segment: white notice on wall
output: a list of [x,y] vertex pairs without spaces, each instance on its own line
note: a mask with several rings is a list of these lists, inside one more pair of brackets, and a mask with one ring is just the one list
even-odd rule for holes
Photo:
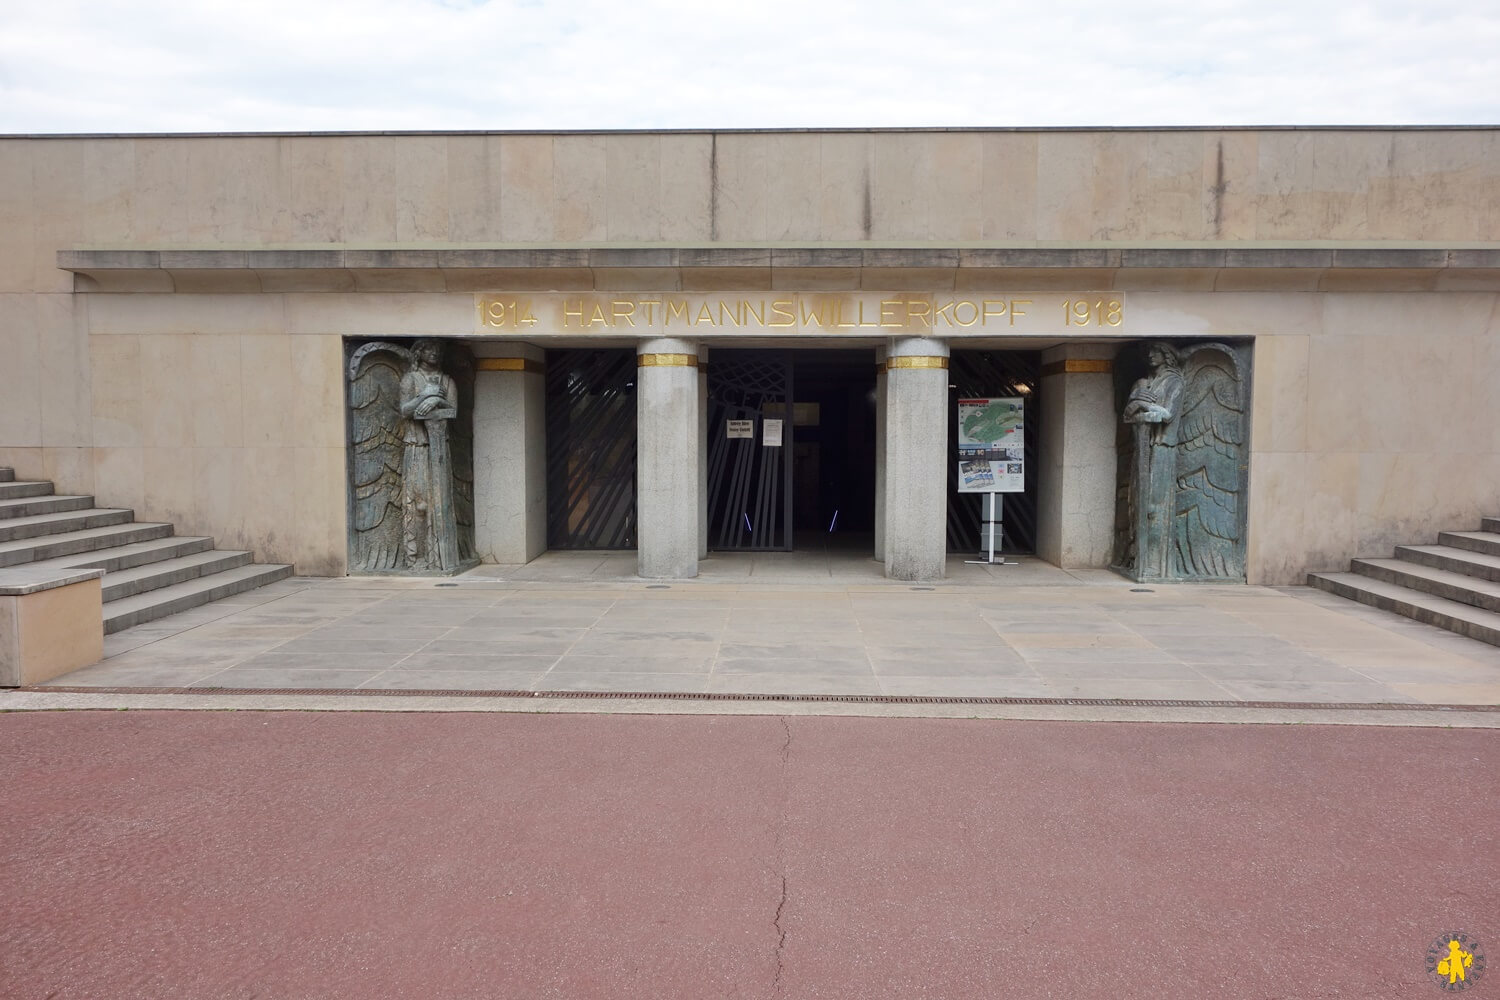
[[726,421],[726,438],[731,439],[741,438],[750,439],[754,437],[754,420],[731,419]]
[[784,421],[780,419],[764,419],[763,424],[763,446],[770,447],[778,447],[782,446],[783,435],[782,430]]

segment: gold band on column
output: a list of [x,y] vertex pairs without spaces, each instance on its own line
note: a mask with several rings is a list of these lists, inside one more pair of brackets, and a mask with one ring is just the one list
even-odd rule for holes
[[697,355],[688,354],[664,353],[662,354],[638,354],[637,359],[637,367],[681,367],[696,368],[700,365]]
[[1045,364],[1040,368],[1041,377],[1047,377],[1059,374],[1081,374],[1085,373],[1102,374],[1112,373],[1113,367],[1112,359],[1066,359]]
[[512,372],[521,372],[541,374],[545,374],[545,366],[543,362],[527,358],[498,358],[485,357],[476,359],[476,371]]
[[885,362],[886,370],[907,369],[947,369],[949,365],[949,357],[927,356],[900,356],[890,358]]

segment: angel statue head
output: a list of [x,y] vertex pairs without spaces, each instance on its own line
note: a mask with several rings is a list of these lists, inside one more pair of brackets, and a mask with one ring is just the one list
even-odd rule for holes
[[1154,341],[1149,345],[1147,355],[1148,362],[1153,369],[1165,367],[1170,368],[1180,368],[1181,364],[1178,352],[1168,343],[1161,341]]
[[442,341],[436,338],[422,338],[415,341],[412,346],[412,355],[414,363],[429,368],[437,368],[441,365],[444,349]]

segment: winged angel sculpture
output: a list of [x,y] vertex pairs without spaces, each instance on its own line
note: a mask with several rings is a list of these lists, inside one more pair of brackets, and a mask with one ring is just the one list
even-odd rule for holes
[[470,409],[460,397],[472,395],[472,365],[464,366],[461,380],[443,369],[445,349],[441,340],[426,337],[409,345],[388,341],[369,341],[353,349],[349,362],[351,502],[350,572],[361,573],[451,574],[474,564],[472,446],[469,425]]
[[1151,372],[1132,385],[1123,412],[1124,423],[1133,426],[1133,461],[1129,472],[1128,515],[1123,522],[1131,537],[1122,546],[1124,568],[1137,580],[1197,579],[1204,580],[1243,579],[1244,567],[1243,545],[1245,462],[1246,373],[1237,350],[1223,343],[1202,343],[1178,349],[1164,342],[1152,342],[1146,349]]

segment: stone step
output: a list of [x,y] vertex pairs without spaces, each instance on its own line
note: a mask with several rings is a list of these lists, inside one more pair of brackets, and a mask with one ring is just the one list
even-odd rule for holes
[[0,499],[12,499],[26,497],[48,496],[54,493],[54,484],[49,481],[11,481],[0,483]]
[[291,575],[292,566],[252,564],[213,574],[111,602],[104,606],[104,633],[111,634],[132,626],[187,610],[283,579]]
[[102,584],[104,603],[112,602],[247,565],[253,561],[250,552],[209,550],[129,569],[107,573]]
[[1500,533],[1500,517],[1483,517],[1481,524],[1481,530],[1485,532],[1496,533]]
[[1354,559],[1351,570],[1359,575],[1500,614],[1500,584],[1458,572],[1423,565],[1400,559]]
[[58,534],[127,523],[133,521],[133,511],[126,509],[90,508],[78,511],[13,518],[0,521],[0,542],[33,539],[53,534]]
[[79,553],[90,552],[171,536],[173,531],[171,523],[126,523],[0,543],[0,567],[20,565]]
[[5,520],[51,513],[69,512],[94,508],[94,498],[90,496],[73,496],[39,495],[34,497],[0,498],[0,520]]
[[15,478],[13,469],[9,467],[0,467],[0,483],[8,483],[14,481]]
[[141,566],[212,550],[213,539],[206,536],[169,536],[97,550],[78,553],[32,563],[38,567],[50,569],[86,568],[100,568],[111,574]]
[[1444,545],[1426,545],[1422,546],[1396,546],[1394,557],[1398,559],[1494,582],[1500,582],[1500,556],[1493,556]]
[[1315,573],[1308,576],[1309,585],[1352,600],[1495,645],[1500,645],[1500,614],[1353,573]]
[[1439,532],[1438,543],[1488,555],[1500,555],[1500,534],[1484,531],[1476,531],[1448,532]]

